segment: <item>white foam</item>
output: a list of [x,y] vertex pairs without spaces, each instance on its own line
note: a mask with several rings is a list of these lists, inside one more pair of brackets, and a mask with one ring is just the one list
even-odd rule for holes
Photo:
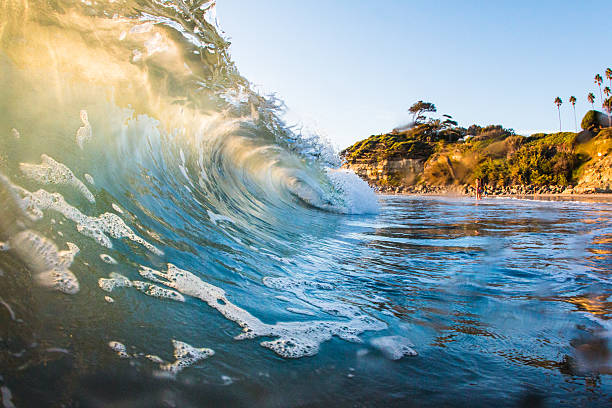
[[16,234],[10,238],[10,244],[12,249],[26,265],[33,274],[35,281],[42,286],[69,294],[76,294],[79,290],[79,283],[75,275],[68,269],[71,265],[79,249],[75,244],[68,242],[67,245],[69,249],[65,251],[59,251],[54,242],[46,238],[31,230],[25,230]]
[[122,358],[128,358],[130,357],[126,350],[126,346],[123,344],[117,341],[109,341],[108,346],[114,351]]
[[[173,354],[175,362],[167,362],[158,356],[151,354],[144,355],[145,358],[159,365],[160,370],[169,372],[171,378],[184,369],[194,364],[215,354],[214,350],[207,348],[196,348],[184,342],[173,339],[172,342],[174,350]],[[143,353],[136,353],[130,356],[127,352],[127,348],[124,344],[117,341],[110,341],[107,345],[122,358],[126,358],[135,357],[133,358],[143,357]]]
[[401,336],[386,336],[372,339],[370,342],[373,346],[382,352],[384,356],[392,360],[398,360],[405,356],[416,356],[417,352],[411,347],[415,346],[406,338]]
[[220,288],[203,281],[192,273],[178,268],[171,264],[167,264],[167,272],[162,272],[141,265],[139,272],[141,276],[173,288],[186,295],[199,298],[218,311],[229,320],[233,321],[243,328],[242,333],[236,336],[237,340],[259,337],[277,337],[276,340],[260,342],[260,344],[287,358],[295,358],[314,355],[318,352],[320,344],[335,335],[345,340],[355,342],[362,342],[357,336],[366,330],[381,330],[387,327],[385,323],[364,315],[356,316],[347,321],[280,322],[274,325],[264,323],[247,311],[232,303],[227,299],[225,291]]
[[223,385],[230,385],[234,382],[232,378],[231,377],[226,375],[222,375],[221,378],[222,382],[223,380]]
[[42,163],[38,165],[27,163],[20,163],[20,168],[21,172],[28,177],[42,184],[52,184],[65,185],[73,187],[83,195],[89,202],[94,203],[95,199],[93,195],[88,189],[72,172],[67,166],[54,160],[54,159],[42,153],[41,157]]
[[79,285],[76,277],[70,270],[56,269],[41,273],[36,276],[36,280],[39,285],[63,292],[67,294],[76,294],[79,290]]
[[82,126],[77,130],[76,137],[76,142],[79,147],[83,149],[85,143],[92,139],[92,130],[88,118],[87,111],[83,109],[84,110],[80,110],[80,117],[82,122]]
[[18,190],[22,197],[21,205],[28,216],[33,220],[37,220],[43,217],[43,210],[52,210],[60,213],[77,224],[77,231],[96,240],[99,244],[108,248],[112,248],[112,243],[107,234],[116,239],[127,238],[143,246],[150,251],[158,255],[163,255],[163,252],[134,233],[119,216],[113,213],[104,213],[97,217],[91,217],[84,214],[74,207],[68,204],[60,193],[50,193],[42,189],[35,192],[30,192],[18,186],[13,186]]
[[91,185],[95,185],[95,182],[92,176],[86,173],[84,175],[85,180]]
[[115,288],[126,287],[131,287],[132,285],[130,280],[124,276],[115,272],[110,273],[110,278],[101,278],[98,280],[98,284],[101,289],[107,292],[112,292]]
[[100,254],[100,256],[101,260],[108,264],[117,264],[117,261],[109,255],[102,253],[104,254]]
[[151,361],[155,363],[162,364],[164,363],[164,360],[159,357],[160,356],[148,354],[144,357]]
[[117,204],[113,203],[112,204],[112,208],[116,211],[121,214],[125,213],[124,212]]
[[202,360],[214,355],[214,350],[207,348],[196,348],[186,343],[173,339],[172,343],[174,347],[174,353],[175,361],[172,363],[163,364],[159,367],[163,370],[168,371],[173,373],[177,373],[201,360]]
[[14,128],[12,128],[11,131],[12,136],[16,139],[20,139],[20,134],[18,130]]
[[108,296],[104,296],[105,301],[109,303],[114,303],[114,299],[112,297]]
[[128,287],[132,287],[149,296],[160,298],[164,298],[177,301],[184,302],[185,300],[183,295],[175,291],[152,284],[148,282],[136,281],[131,281],[126,277],[120,274],[114,272],[111,273],[109,278],[100,278],[98,281],[98,285],[103,291],[110,292],[117,288]]
[[138,290],[150,296],[158,298],[164,298],[177,301],[184,302],[185,300],[184,296],[176,291],[161,287],[147,282],[137,281],[132,281],[132,286]]
[[341,193],[343,203],[340,209],[342,212],[350,214],[376,214],[379,210],[378,200],[374,191],[369,185],[351,170],[345,169],[327,169],[327,176],[337,190]]

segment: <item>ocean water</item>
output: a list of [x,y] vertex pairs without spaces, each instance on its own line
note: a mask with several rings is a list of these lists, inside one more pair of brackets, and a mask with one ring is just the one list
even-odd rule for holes
[[9,1],[1,2],[0,27],[0,399],[4,407],[51,406],[107,407],[296,406],[608,406],[611,399],[609,274],[612,270],[612,204],[606,200],[589,202],[378,196],[354,174],[340,169],[338,156],[314,135],[300,133],[283,121],[281,101],[254,93],[231,60],[227,41],[216,23],[213,2],[155,1]]

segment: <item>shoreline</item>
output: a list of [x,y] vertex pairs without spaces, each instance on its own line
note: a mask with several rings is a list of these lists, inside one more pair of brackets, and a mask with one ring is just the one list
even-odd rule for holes
[[[534,200],[557,201],[589,201],[612,202],[612,193],[577,193],[573,194],[553,193],[546,193],[544,194],[489,194],[483,195],[483,199],[490,198],[504,198],[523,199]],[[444,192],[429,192],[425,193],[407,192],[393,193],[395,192],[376,192],[377,195],[390,196],[425,197],[456,197],[475,199],[475,195],[471,194],[466,194],[454,191],[448,191]]]

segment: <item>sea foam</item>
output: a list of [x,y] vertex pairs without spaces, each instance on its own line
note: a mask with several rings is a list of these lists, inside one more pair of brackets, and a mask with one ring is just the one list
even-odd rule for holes
[[378,199],[373,189],[363,180],[351,170],[345,169],[332,169],[330,168],[326,170],[328,178],[341,195],[343,203],[340,208],[342,213],[353,214],[376,214],[379,210]]
[[201,299],[228,319],[238,324],[244,330],[234,338],[238,340],[260,337],[274,337],[278,339],[260,342],[262,346],[270,349],[285,358],[296,358],[315,355],[318,351],[321,343],[330,339],[334,335],[342,339],[353,342],[361,342],[358,335],[367,330],[381,330],[387,327],[385,323],[364,315],[360,315],[346,321],[281,322],[274,324],[266,324],[245,310],[229,301],[224,290],[220,288],[205,282],[190,272],[179,268],[169,263],[165,272],[142,266],[139,271],[142,276],[155,282],[160,283],[175,289],[183,294]]
[[20,169],[27,177],[44,184],[55,184],[71,186],[81,193],[89,202],[94,203],[95,199],[93,195],[83,182],[80,181],[67,166],[54,160],[54,159],[44,154],[41,156],[42,164],[20,163]]

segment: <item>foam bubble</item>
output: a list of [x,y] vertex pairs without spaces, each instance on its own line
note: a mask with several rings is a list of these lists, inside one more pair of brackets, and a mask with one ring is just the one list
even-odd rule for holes
[[109,303],[114,303],[114,299],[112,297],[108,296],[104,296],[105,301]]
[[417,352],[413,349],[413,345],[407,338],[400,336],[387,336],[371,339],[370,344],[382,352],[384,356],[392,360],[398,360],[405,356],[416,356]]
[[122,358],[128,358],[130,357],[126,350],[126,346],[123,344],[117,341],[109,341],[108,346],[114,351]]
[[76,142],[79,147],[83,150],[84,143],[89,141],[92,137],[92,130],[88,118],[87,111],[83,109],[80,112],[80,117],[82,122],[82,126],[77,130],[76,137]]
[[160,356],[148,354],[144,357],[151,361],[155,363],[162,364],[164,363],[164,360],[159,357]]
[[149,296],[160,298],[166,298],[172,300],[183,302],[185,301],[184,296],[176,291],[161,287],[147,282],[137,281],[133,281],[132,284],[133,287]]
[[[159,365],[160,370],[166,371],[170,373],[171,378],[184,369],[194,364],[215,354],[214,350],[207,348],[196,348],[184,342],[173,339],[172,342],[174,350],[173,354],[175,362],[167,362],[158,356],[151,354],[144,355],[145,358]],[[135,358],[142,357],[144,353],[136,353],[131,356],[127,353],[127,349],[125,345],[117,341],[110,341],[107,345],[122,358],[134,357]]]
[[84,175],[85,180],[91,185],[95,185],[95,182],[92,176],[86,173]]
[[117,264],[117,261],[109,255],[102,253],[104,254],[100,254],[100,256],[101,260],[108,264]]
[[162,272],[141,265],[139,272],[141,276],[173,288],[186,295],[199,298],[218,311],[227,319],[235,322],[244,329],[242,333],[236,336],[237,340],[259,337],[279,337],[275,340],[259,343],[286,358],[295,358],[314,355],[318,352],[321,343],[330,339],[334,335],[345,340],[353,342],[362,342],[357,336],[366,330],[381,330],[387,327],[385,323],[364,315],[356,316],[347,321],[281,322],[273,325],[264,323],[247,311],[232,303],[228,300],[224,290],[220,288],[203,281],[192,273],[178,268],[171,264],[167,264],[167,272]]
[[76,294],[79,290],[79,284],[75,275],[67,269],[72,263],[79,249],[75,244],[68,242],[67,245],[69,249],[65,251],[59,251],[54,242],[30,230],[23,230],[11,238],[10,243],[12,249],[33,273],[35,281],[42,286],[69,294]]
[[112,208],[119,213],[121,214],[125,213],[123,211],[117,204],[113,203],[112,204]]
[[36,275],[36,280],[39,285],[52,289],[60,291],[67,294],[76,294],[79,290],[79,284],[77,278],[71,271],[62,269],[56,269],[48,271]]
[[115,288],[128,287],[132,287],[149,296],[160,298],[166,298],[172,300],[183,302],[186,300],[183,295],[175,291],[152,284],[148,282],[136,281],[131,281],[126,277],[118,273],[114,272],[110,274],[109,278],[101,278],[98,280],[98,284],[101,289],[107,292],[112,292]]
[[20,169],[23,174],[30,178],[43,184],[52,184],[65,185],[73,187],[83,195],[89,202],[94,203],[95,199],[93,195],[88,189],[72,172],[67,166],[54,160],[54,159],[44,154],[41,157],[42,163],[39,165],[27,163],[20,163]]
[[22,207],[33,221],[43,217],[42,210],[52,210],[60,213],[77,224],[77,231],[96,240],[99,244],[108,248],[112,248],[112,243],[107,234],[116,239],[127,238],[143,246],[150,251],[158,255],[163,255],[163,252],[133,232],[118,215],[111,213],[104,213],[97,217],[91,217],[84,214],[74,207],[68,204],[60,193],[50,193],[42,189],[35,192],[30,192],[18,186],[13,186],[18,190],[22,197],[21,202]]
[[101,289],[107,292],[112,292],[115,288],[126,287],[131,287],[132,285],[130,280],[124,276],[116,272],[112,272],[109,278],[101,278],[98,280],[98,284]]
[[11,131],[12,136],[16,139],[20,139],[20,134],[18,130],[14,128],[12,128]]
[[174,354],[175,360],[173,363],[163,364],[159,367],[163,370],[168,371],[173,373],[177,373],[201,360],[202,360],[214,355],[214,350],[207,348],[196,348],[184,342],[172,339],[172,343],[174,347]]

